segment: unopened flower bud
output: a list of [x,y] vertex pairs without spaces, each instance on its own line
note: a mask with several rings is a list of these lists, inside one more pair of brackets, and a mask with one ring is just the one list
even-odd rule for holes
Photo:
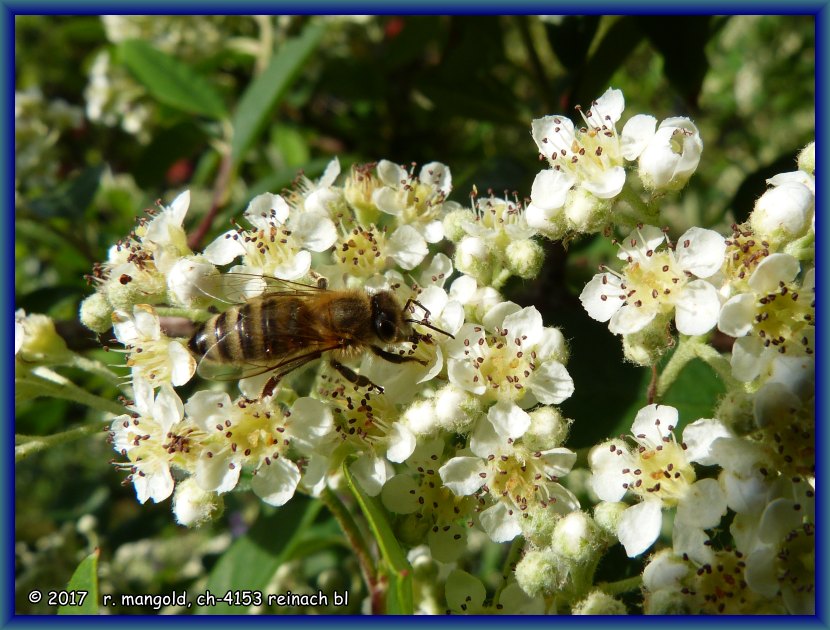
[[484,241],[481,239],[473,237],[464,237],[458,245],[455,254],[455,266],[460,272],[468,274],[483,284],[486,284],[490,277],[492,265],[490,253]]
[[446,238],[452,242],[457,243],[468,234],[464,228],[465,224],[475,221],[475,215],[470,209],[462,208],[450,211],[446,214],[443,220],[444,233]]
[[19,346],[17,355],[26,361],[31,361],[41,363],[48,363],[59,362],[66,358],[70,353],[65,341],[57,332],[51,318],[42,314],[31,314],[27,315],[20,309],[16,314],[16,334],[20,332]]
[[788,180],[767,190],[757,201],[749,220],[756,237],[774,244],[783,244],[802,236],[812,225],[815,197],[807,186],[795,180]]
[[570,230],[581,233],[594,233],[599,231],[611,221],[610,210],[610,204],[608,200],[600,199],[582,188],[578,187],[569,192],[565,208],[565,216]]
[[103,286],[102,290],[107,299],[114,309],[119,310],[131,311],[135,305],[143,303],[150,304],[165,302],[167,291],[167,283],[163,274],[156,272],[143,272],[138,276],[133,277],[129,274],[114,272]]
[[595,523],[609,536],[615,538],[619,522],[624,511],[629,507],[626,503],[620,502],[600,502],[594,508],[593,514]]
[[522,239],[515,241],[511,241],[508,245],[505,251],[505,256],[508,269],[515,275],[525,279],[531,279],[536,277],[540,272],[544,259],[544,250],[540,244],[531,239]]
[[813,141],[806,146],[799,154],[797,160],[799,170],[804,171],[812,175],[815,173],[815,142]]
[[173,511],[178,523],[188,527],[198,527],[220,516],[224,510],[224,505],[222,497],[214,492],[207,492],[201,489],[196,482],[195,477],[190,477],[177,484],[173,498]]
[[649,324],[637,332],[623,335],[623,349],[625,358],[638,365],[645,366],[654,366],[675,341],[667,332],[668,319],[664,316],[658,316]]
[[576,511],[568,514],[558,521],[553,533],[551,549],[563,557],[584,565],[593,561],[604,546],[599,535],[599,528],[592,518],[583,512]]
[[79,317],[82,324],[94,332],[99,333],[103,333],[109,330],[112,326],[112,315],[113,309],[102,293],[96,292],[83,300],[80,306],[80,312]]
[[561,446],[566,438],[572,421],[563,417],[557,408],[550,406],[542,406],[530,413],[531,425],[522,437],[523,443],[530,449],[534,451],[540,451]]
[[598,590],[590,592],[587,597],[576,604],[572,610],[572,614],[577,615],[624,615],[628,614],[625,604],[608,594]]
[[515,575],[517,582],[521,589],[531,597],[544,596],[551,594],[559,590],[562,579],[560,568],[561,559],[556,554],[549,550],[531,550],[516,564]]

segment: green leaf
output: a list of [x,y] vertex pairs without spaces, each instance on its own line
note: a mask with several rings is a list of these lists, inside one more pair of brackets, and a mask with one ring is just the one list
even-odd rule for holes
[[680,434],[684,426],[701,418],[711,418],[718,400],[725,393],[725,386],[715,372],[707,363],[700,359],[693,359],[683,368],[675,381],[667,390],[660,404],[669,405],[677,408],[679,412],[679,419],[676,435]]
[[[279,567],[291,556],[297,546],[306,539],[306,534],[322,506],[320,502],[297,495],[286,505],[269,514],[262,514],[246,534],[237,539],[219,559],[209,577],[205,588],[218,598],[231,591],[259,591],[266,597],[266,587]],[[214,605],[196,608],[196,614],[245,614],[247,607],[232,606],[223,602],[218,602]]]
[[58,608],[58,615],[97,615],[99,611],[99,603],[97,569],[99,550],[97,549],[81,562],[70,579],[67,588],[67,595],[75,600],[69,604]]
[[227,114],[222,98],[206,78],[184,63],[141,40],[128,40],[119,45],[120,58],[135,76],[159,102],[182,111],[215,119],[225,118]]
[[240,100],[232,121],[234,132],[232,143],[232,157],[234,162],[238,162],[265,126],[271,114],[291,84],[298,75],[306,61],[317,46],[325,30],[325,25],[321,23],[310,23],[301,35],[286,42],[274,57],[266,70],[249,85]]
[[372,530],[383,557],[389,570],[388,574],[389,586],[387,594],[386,613],[391,614],[411,615],[414,611],[413,598],[412,569],[403,550],[399,544],[393,532],[385,511],[376,498],[366,495],[349,471],[348,465],[344,462],[343,469],[346,480]]
[[104,164],[99,165],[87,168],[71,180],[62,184],[48,194],[31,201],[29,207],[35,216],[42,219],[59,216],[78,219],[91,203],[98,189],[101,176],[104,169]]

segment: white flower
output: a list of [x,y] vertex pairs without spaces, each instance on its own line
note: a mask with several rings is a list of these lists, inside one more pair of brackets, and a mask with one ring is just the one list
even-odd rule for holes
[[183,419],[183,405],[169,384],[163,385],[157,395],[153,397],[153,388],[147,380],[136,379],[134,383],[136,413],[117,416],[112,423],[110,433],[113,448],[130,461],[118,464],[120,468],[131,471],[128,480],[134,484],[138,500],[144,504],[149,498],[158,503],[173,494],[174,483],[170,470],[171,465],[178,459],[187,457],[186,436],[188,431],[177,428]]
[[147,379],[154,387],[166,383],[171,383],[177,387],[188,382],[195,372],[196,362],[193,356],[181,341],[168,338],[162,333],[158,316],[151,306],[144,304],[134,306],[132,314],[121,311],[115,311],[112,316],[114,332],[118,341],[122,343],[130,353],[127,364],[131,368],[135,379]]
[[534,204],[543,208],[555,208],[557,199],[574,185],[581,186],[599,199],[610,199],[619,194],[625,182],[625,174],[616,127],[624,108],[624,98],[621,91],[609,88],[602,96],[591,104],[590,110],[582,115],[586,128],[577,130],[570,120],[560,115],[546,116],[532,122],[532,135],[540,153],[546,158],[553,169],[562,171],[570,177],[549,177],[545,185],[544,201],[539,194],[542,183],[537,188],[537,195]]
[[737,339],[733,348],[731,363],[733,375],[741,381],[751,381],[769,370],[771,361],[783,354],[792,359],[813,357],[815,338],[815,272],[812,268],[805,274],[799,287],[794,281],[800,269],[798,260],[787,254],[770,254],[758,264],[748,281],[749,292],[736,294],[722,306],[718,321],[719,330]]
[[513,302],[503,302],[491,308],[483,319],[483,324],[468,323],[461,327],[454,339],[445,344],[448,357],[448,374],[450,382],[482,398],[486,402],[500,401],[527,408],[537,403],[559,404],[573,393],[573,382],[564,365],[567,355],[564,339],[559,329],[543,326],[541,316],[535,307],[521,308]]
[[645,115],[637,115],[628,120],[622,131],[623,155],[627,160],[639,160],[639,175],[647,189],[659,191],[679,190],[686,184],[698,166],[703,146],[697,127],[688,118],[680,117],[665,119],[655,131],[656,118]]
[[560,515],[579,509],[579,503],[575,496],[556,481],[570,471],[576,459],[576,454],[565,448],[559,447],[535,452],[504,434],[511,431],[505,427],[515,428],[514,433],[524,433],[520,426],[524,423],[520,415],[528,415],[514,406],[514,418],[504,418],[505,406],[495,412],[497,405],[491,409],[487,419],[479,422],[471,437],[470,444],[471,455],[461,454],[447,461],[439,470],[442,482],[458,496],[481,494],[489,496],[491,504],[478,516],[482,527],[493,542],[505,542],[513,539],[522,532],[522,516],[528,516],[527,510],[552,510]]
[[675,550],[701,562],[710,560],[711,550],[705,545],[706,536],[703,530],[717,525],[726,510],[726,499],[715,479],[697,480],[690,462],[713,463],[712,447],[716,440],[730,435],[720,422],[700,419],[685,428],[683,442],[677,444],[673,432],[678,420],[677,409],[668,406],[648,405],[639,411],[632,426],[633,441],[630,446],[617,439],[595,447],[588,456],[592,470],[591,487],[601,500],[612,502],[620,501],[628,490],[642,500],[624,511],[618,524],[617,534],[629,557],[637,556],[649,548],[657,538],[662,525],[662,508],[677,507],[673,537]]
[[214,265],[206,261],[200,256],[187,256],[179,259],[167,272],[167,282],[168,292],[174,303],[190,307],[206,301],[211,296],[210,287],[211,279],[219,273]]
[[246,219],[254,226],[254,230],[246,231],[239,228],[227,232],[208,245],[204,252],[205,259],[216,265],[225,265],[243,255],[243,264],[231,270],[237,272],[294,280],[301,278],[308,273],[311,263],[311,251],[320,252],[329,249],[338,237],[334,222],[323,212],[290,212],[287,203],[282,197],[267,192],[251,200],[245,214]]
[[401,167],[387,160],[381,160],[377,166],[378,177],[383,185],[375,190],[372,196],[372,201],[382,212],[397,217],[399,225],[409,225],[416,229],[428,243],[436,243],[444,237],[443,225],[441,221],[446,198],[452,189],[450,168],[441,163],[433,162],[424,165],[416,177],[412,172],[408,173]]
[[176,197],[170,205],[165,207],[147,224],[146,229],[140,228],[136,230],[136,234],[141,238],[142,245],[153,253],[155,264],[158,270],[165,274],[177,262],[180,257],[192,254],[187,244],[187,235],[183,227],[183,222],[190,203],[190,191],[186,190]]
[[252,489],[263,501],[271,505],[279,506],[291,499],[301,479],[301,467],[290,457],[295,457],[294,451],[303,455],[312,455],[328,436],[332,427],[332,415],[328,406],[319,401],[308,398],[299,398],[287,413],[275,412],[267,399],[254,401],[243,398],[233,402],[226,393],[203,390],[194,394],[185,405],[186,416],[206,435],[200,442],[202,451],[195,468],[195,479],[201,489],[222,494],[236,487],[243,466],[253,469]]
[[707,332],[716,324],[720,305],[717,291],[713,285],[703,279],[711,276],[721,268],[726,247],[725,240],[716,232],[695,227],[689,229],[679,239],[675,251],[670,248],[656,249],[668,241],[660,229],[651,225],[636,229],[621,243],[618,257],[629,262],[621,273],[608,271],[595,275],[581,293],[580,300],[590,316],[599,321],[610,321],[609,328],[614,334],[630,334],[643,330],[656,316],[674,313],[677,329],[685,335],[699,335]]

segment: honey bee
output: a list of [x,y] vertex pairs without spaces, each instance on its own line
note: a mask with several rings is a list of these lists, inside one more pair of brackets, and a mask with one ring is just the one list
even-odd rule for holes
[[[188,348],[199,361],[199,375],[213,379],[245,378],[273,371],[261,396],[271,395],[278,382],[289,373],[312,361],[328,355],[331,366],[356,387],[368,387],[383,392],[383,388],[344,365],[342,361],[357,357],[367,350],[390,363],[400,364],[414,361],[426,366],[426,361],[403,352],[393,353],[380,346],[406,343],[433,343],[431,334],[422,334],[411,328],[413,323],[452,337],[429,322],[429,311],[412,298],[402,307],[392,291],[384,290],[373,293],[362,290],[329,290],[320,281],[320,286],[307,285],[274,278],[229,274],[222,278],[238,276],[247,282],[266,283],[262,295],[244,300],[203,323],[188,340]],[[413,318],[415,304],[424,311],[422,319]]]

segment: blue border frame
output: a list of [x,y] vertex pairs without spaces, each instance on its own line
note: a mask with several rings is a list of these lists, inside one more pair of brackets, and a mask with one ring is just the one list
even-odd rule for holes
[[[171,3],[154,0],[119,4],[114,2],[0,1],[0,31],[4,55],[1,73],[5,92],[0,135],[3,140],[2,198],[4,207],[3,256],[7,280],[2,287],[6,306],[2,312],[6,335],[0,336],[0,350],[7,376],[0,381],[0,392],[6,407],[5,421],[8,428],[14,417],[13,388],[14,358],[10,341],[14,310],[13,299],[14,119],[12,106],[14,89],[14,16],[28,14],[62,14],[91,15],[104,13],[181,14],[219,12],[229,14],[267,13],[320,14],[420,14],[441,13],[494,15],[505,13],[503,3],[465,1],[449,3],[433,0],[397,4],[392,11],[386,2],[269,2],[265,0],[250,0],[230,7],[221,2],[204,3],[184,2]],[[830,0],[801,1],[788,3],[739,1],[726,4],[707,2],[674,4],[667,12],[666,6],[644,2],[589,2],[554,4],[550,2],[525,0],[508,6],[510,14],[534,14],[554,12],[558,14],[808,14],[816,17],[816,142],[816,224],[817,240],[825,241],[828,234],[828,195],[823,183],[830,181],[830,168],[825,154],[829,139],[825,121],[818,113],[827,110],[827,37],[830,32]],[[45,622],[66,625],[105,625],[126,623],[132,625],[223,624],[229,621],[223,617],[182,617],[170,618],[146,616],[124,617],[35,617],[14,615],[14,524],[9,518],[1,518],[0,523],[4,583],[0,584],[0,625],[33,627]],[[828,545],[821,533],[830,531],[827,526],[828,492],[821,480],[827,479],[827,467],[821,457],[817,457],[816,610],[816,617],[729,617],[725,624],[765,626],[792,625],[818,627],[828,627]],[[827,393],[821,388],[826,376],[827,336],[822,326],[816,331],[817,351],[816,445],[820,452],[830,452],[829,431],[822,421],[830,418]],[[14,479],[13,432],[1,431],[4,491],[2,498],[5,515],[14,514]],[[817,322],[823,322],[826,311],[826,294],[828,251],[816,246]],[[331,624],[331,618],[309,617],[245,617],[246,622],[287,626]],[[523,618],[522,623],[585,626],[598,623],[592,619]],[[397,618],[394,623],[449,626],[471,622],[462,618],[447,620],[412,618]],[[616,617],[613,623],[662,624],[667,620],[659,617]],[[388,618],[337,618],[336,624],[391,624]],[[671,623],[684,625],[721,623],[711,618],[671,618]],[[503,622],[500,618],[478,618],[472,623],[489,625]]]

